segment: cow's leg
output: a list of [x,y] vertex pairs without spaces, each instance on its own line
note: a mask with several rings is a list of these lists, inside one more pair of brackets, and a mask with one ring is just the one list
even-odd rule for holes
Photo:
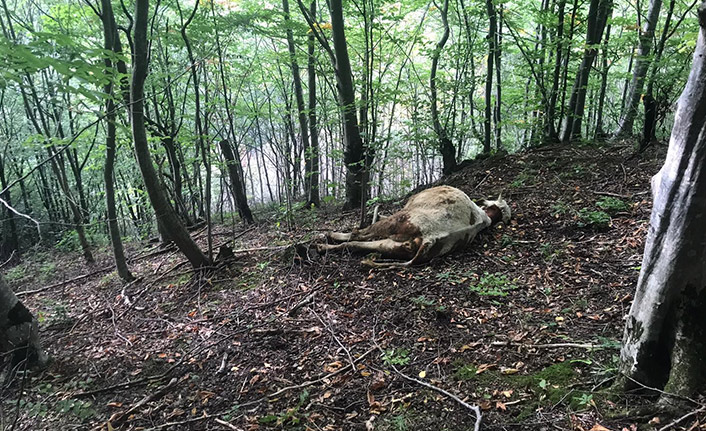
[[363,264],[368,266],[380,268],[406,268],[413,265],[427,261],[428,259],[427,253],[433,244],[433,243],[428,242],[422,244],[418,249],[416,254],[411,260],[404,262],[377,262],[371,259],[366,259],[362,261]]
[[408,258],[416,252],[412,247],[411,242],[398,242],[391,239],[382,239],[384,240],[366,241],[350,241],[339,244],[317,244],[318,251],[325,251],[348,250],[360,252],[378,252],[384,255],[393,256],[401,258]]
[[331,240],[339,242],[343,242],[350,241],[352,238],[352,233],[331,232],[327,235]]

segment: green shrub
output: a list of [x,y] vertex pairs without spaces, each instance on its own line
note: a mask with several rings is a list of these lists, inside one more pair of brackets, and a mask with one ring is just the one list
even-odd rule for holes
[[578,223],[577,223],[579,227],[585,227],[606,228],[610,226],[611,218],[609,214],[603,211],[598,211],[592,210],[588,208],[583,208],[577,213],[578,219]]
[[596,206],[600,208],[600,209],[609,213],[615,213],[623,211],[630,211],[630,205],[622,200],[614,197],[605,197],[596,202]]

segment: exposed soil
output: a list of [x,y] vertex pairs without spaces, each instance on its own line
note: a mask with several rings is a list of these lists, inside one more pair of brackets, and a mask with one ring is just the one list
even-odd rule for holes
[[[78,281],[21,297],[40,316],[43,342],[55,361],[50,368],[3,390],[5,423],[19,414],[16,430],[100,429],[241,430],[297,429],[306,430],[473,430],[475,414],[450,398],[403,377],[394,371],[443,389],[481,408],[483,430],[605,429],[630,429],[652,417],[610,419],[641,400],[612,397],[610,390],[623,324],[637,279],[651,206],[648,181],[661,165],[663,154],[629,158],[630,147],[548,147],[522,154],[478,161],[441,182],[461,188],[474,199],[495,197],[501,191],[513,209],[513,222],[484,231],[468,249],[408,270],[373,270],[360,264],[361,256],[334,254],[308,260],[274,247],[305,241],[327,229],[350,230],[358,216],[334,208],[297,214],[297,230],[287,231],[284,223],[266,222],[254,228],[219,226],[213,243],[220,244],[235,236],[236,259],[229,265],[200,276],[189,270],[178,252],[132,243],[128,248],[139,281],[125,286],[112,271],[102,271]],[[56,252],[25,255],[23,263],[4,272],[16,291],[37,289],[111,266],[110,256],[105,248],[92,268],[84,265],[77,253]],[[383,205],[386,212],[401,207],[402,201]],[[205,232],[195,234],[204,245]],[[679,425],[690,427],[696,418]]]

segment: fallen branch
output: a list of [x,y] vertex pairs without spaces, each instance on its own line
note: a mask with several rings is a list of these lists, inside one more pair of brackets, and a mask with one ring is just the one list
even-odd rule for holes
[[665,431],[669,429],[671,429],[677,425],[690,417],[706,411],[706,405],[705,405],[696,410],[690,412],[676,419],[670,423],[659,429],[659,431]]
[[491,346],[510,346],[515,347],[538,348],[571,348],[594,349],[602,349],[608,347],[601,344],[593,344],[589,343],[585,344],[581,343],[559,343],[537,344],[530,344],[511,342],[505,342],[497,341],[491,343]]
[[[320,383],[337,375],[345,372],[352,368],[350,364],[341,368],[318,379],[310,381],[306,381],[300,384],[285,387],[271,394],[267,395],[255,400],[237,405],[241,408],[257,404],[269,398],[276,397],[288,391],[300,389]],[[377,347],[373,347],[354,360],[354,364],[361,361],[371,353],[378,349]]]
[[33,294],[59,287],[82,280],[101,273],[110,271],[114,269],[114,265],[109,267],[105,267],[95,271],[67,280],[47,286],[38,289],[21,291],[16,293],[17,296],[20,296]]
[[[481,423],[482,417],[479,406],[468,404],[457,396],[443,389],[426,382],[420,380],[406,375],[398,370],[393,364],[389,364],[392,368],[400,377],[437,392],[455,401],[467,409],[473,411],[476,417],[474,427],[474,431],[479,431]],[[376,348],[382,353],[385,353],[380,346],[376,344]]]
[[236,427],[229,422],[217,418],[214,419],[215,422],[228,428],[235,431],[242,431],[241,429]]
[[161,398],[163,396],[177,385],[180,381],[184,381],[189,376],[185,376],[180,380],[175,377],[166,385],[155,392],[146,396],[126,411],[113,418],[109,422],[113,427],[120,424],[134,412],[153,400]]

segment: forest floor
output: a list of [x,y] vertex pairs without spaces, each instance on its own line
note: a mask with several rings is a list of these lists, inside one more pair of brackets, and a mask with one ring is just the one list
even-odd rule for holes
[[[46,370],[2,390],[4,421],[11,422],[19,415],[15,430],[130,430],[472,430],[476,414],[457,401],[419,382],[440,388],[481,409],[483,430],[621,430],[656,429],[669,422],[664,418],[618,416],[630,407],[650,400],[616,397],[610,392],[623,326],[638,276],[651,206],[649,179],[661,166],[665,151],[630,159],[631,149],[626,146],[543,148],[511,156],[482,159],[440,182],[458,187],[475,199],[496,197],[501,190],[515,213],[509,226],[498,225],[479,235],[468,249],[407,270],[374,270],[360,264],[361,256],[333,253],[307,262],[285,248],[289,244],[305,241],[327,229],[350,230],[356,223],[356,214],[335,208],[297,213],[297,228],[291,231],[273,221],[254,226],[216,227],[216,246],[234,238],[235,262],[203,276],[196,276],[176,251],[143,244],[128,244],[131,267],[140,280],[125,286],[112,271],[109,250],[100,250],[95,266],[84,266],[78,253],[50,252],[26,254],[20,264],[4,271],[16,292],[39,290],[20,297],[40,317],[42,342],[55,362]],[[693,416],[675,428],[688,429],[699,419]],[[404,199],[383,206],[388,213],[402,206]],[[205,231],[195,235],[204,246]]]

